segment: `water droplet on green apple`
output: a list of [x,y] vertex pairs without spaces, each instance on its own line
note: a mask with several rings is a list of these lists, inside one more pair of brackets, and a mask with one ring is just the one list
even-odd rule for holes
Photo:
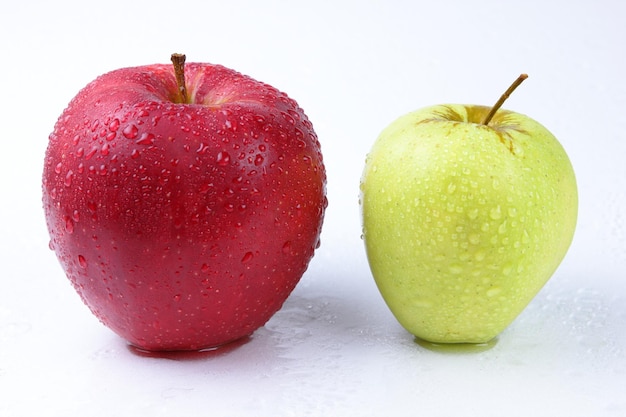
[[473,244],[474,245],[478,245],[480,242],[480,234],[475,233],[469,235],[468,238],[469,243]]
[[463,268],[461,265],[455,264],[456,265],[451,265],[449,268],[450,273],[457,275],[462,273],[463,272]]
[[502,291],[502,289],[498,287],[490,287],[492,288],[488,289],[486,293],[487,297],[494,297],[501,293]]
[[502,213],[501,206],[499,205],[495,206],[497,207],[491,209],[490,212],[490,218],[494,220],[497,220],[501,218],[502,217]]

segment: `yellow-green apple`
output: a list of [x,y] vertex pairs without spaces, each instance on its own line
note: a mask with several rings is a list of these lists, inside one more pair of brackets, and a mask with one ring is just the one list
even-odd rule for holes
[[367,157],[361,181],[361,200],[363,235],[370,267],[381,294],[400,324],[420,339],[436,343],[484,343],[494,338],[512,322],[551,277],[564,257],[572,240],[577,218],[577,188],[573,168],[562,146],[545,127],[525,115],[499,109],[503,101],[526,76],[522,75],[492,108],[475,105],[438,105],[421,109],[400,117],[383,130]]
[[150,350],[195,350],[218,346],[245,336],[264,324],[282,305],[307,268],[318,244],[326,205],[326,176],[320,146],[311,123],[296,102],[275,88],[222,66],[198,63],[185,64],[183,55],[173,54],[173,65],[160,64],[120,69],[98,77],[79,92],[59,118],[50,137],[43,170],[43,202],[51,245],[73,286],[93,313],[107,326],[139,348]]

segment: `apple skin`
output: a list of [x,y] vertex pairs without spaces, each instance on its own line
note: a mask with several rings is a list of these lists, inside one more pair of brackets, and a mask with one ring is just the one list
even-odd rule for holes
[[119,69],[100,76],[77,94],[57,121],[46,151],[43,175],[43,206],[53,248],[72,285],[92,312],[108,327],[137,347],[148,350],[198,350],[222,345],[253,333],[278,310],[303,275],[318,245],[326,206],[326,175],[319,142],[309,119],[295,101],[277,89],[219,65],[190,63],[185,66],[189,103],[178,103],[179,92],[172,65],[155,65]]
[[372,274],[385,301],[401,325],[418,338],[435,343],[485,343],[497,336],[517,317],[553,274],[565,255],[573,238],[577,217],[578,196],[574,171],[565,151],[555,137],[543,126],[526,116],[500,109],[487,127],[480,123],[489,111],[489,107],[460,105],[438,105],[412,112],[394,121],[381,133],[367,157],[361,183],[361,200],[363,237]]

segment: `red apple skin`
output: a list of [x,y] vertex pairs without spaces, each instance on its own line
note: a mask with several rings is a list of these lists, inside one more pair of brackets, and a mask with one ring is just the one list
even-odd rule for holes
[[51,245],[74,288],[98,319],[134,346],[148,350],[196,350],[215,347],[251,334],[279,310],[304,273],[317,248],[326,206],[326,176],[319,141],[307,116],[294,100],[272,87],[219,65],[190,63],[185,66],[189,103],[177,103],[179,92],[172,65],[155,65],[121,69],[102,75],[81,90],[58,119],[46,150],[43,177],[43,203]]

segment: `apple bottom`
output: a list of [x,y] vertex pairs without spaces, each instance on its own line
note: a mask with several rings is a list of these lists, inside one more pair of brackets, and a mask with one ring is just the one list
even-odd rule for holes
[[[213,244],[173,247],[129,244],[124,251],[117,249],[117,244],[103,245],[91,255],[65,262],[67,275],[85,303],[102,323],[137,348],[152,351],[199,350],[218,347],[250,335],[269,320],[281,307],[307,268],[308,260],[312,257],[315,245],[307,242],[293,242],[290,246],[291,251],[286,251],[283,244],[252,234],[245,242],[237,241],[220,248]],[[73,249],[78,253],[90,253],[83,247]]]

